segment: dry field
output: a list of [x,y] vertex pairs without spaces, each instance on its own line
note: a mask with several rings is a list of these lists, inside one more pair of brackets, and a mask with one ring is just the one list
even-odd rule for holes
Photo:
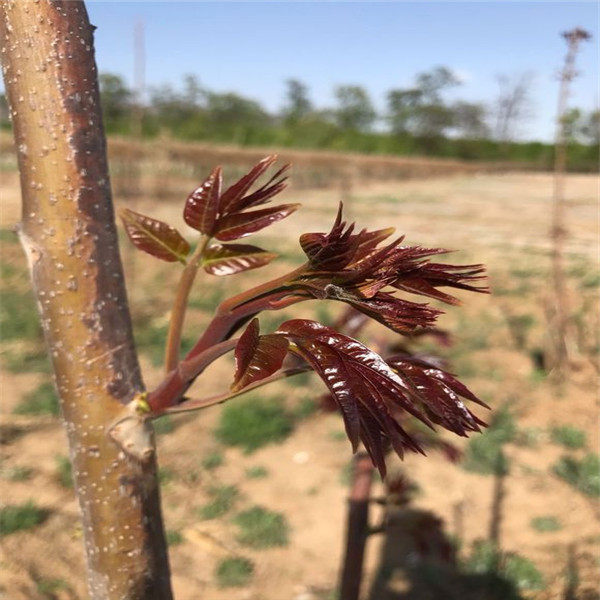
[[[395,225],[412,242],[458,249],[455,260],[488,264],[493,295],[463,295],[464,306],[450,308],[441,323],[454,334],[454,347],[441,350],[467,384],[504,418],[480,445],[455,440],[466,456],[464,463],[451,464],[435,451],[392,464],[417,484],[410,511],[430,511],[442,520],[445,534],[460,542],[461,570],[475,569],[474,541],[488,538],[497,477],[489,469],[489,454],[501,446],[508,464],[499,520],[501,549],[523,557],[515,580],[522,581],[521,597],[543,599],[596,598],[600,557],[599,474],[594,470],[569,478],[568,466],[585,464],[598,449],[598,410],[596,392],[598,329],[592,306],[597,292],[597,179],[592,176],[570,176],[567,183],[569,224],[568,261],[572,331],[573,374],[570,382],[556,390],[541,370],[549,260],[548,235],[552,177],[545,174],[459,174],[431,179],[424,178],[312,191],[299,186],[285,193],[286,202],[302,202],[303,208],[289,219],[252,238],[252,243],[282,253],[272,270],[279,274],[302,260],[297,240],[301,232],[328,230],[341,195],[345,196],[347,215],[372,229]],[[221,406],[161,423],[158,437],[164,510],[169,535],[174,588],[177,600],[311,600],[333,598],[342,547],[350,454],[340,416],[315,411],[312,402],[324,389],[317,379],[266,388],[263,395],[285,409],[272,417],[280,423],[273,442],[250,452],[229,444],[216,431],[223,427]],[[32,502],[39,524],[1,537],[0,597],[13,600],[45,598],[85,599],[84,562],[78,513],[65,464],[66,440],[52,406],[47,363],[42,359],[23,256],[9,229],[18,219],[18,179],[15,171],[4,171],[0,187],[2,198],[2,322],[3,332],[1,404],[2,456],[0,471],[3,506]],[[178,269],[126,249],[124,255],[137,340],[148,386],[160,380],[160,347]],[[158,194],[161,183],[148,172],[115,180],[116,202],[182,226],[179,203],[196,181],[184,171],[177,179],[162,182],[169,193]],[[208,321],[210,306],[230,292],[262,280],[267,271],[257,270],[232,279],[201,279],[194,290],[185,336],[192,339]],[[385,554],[384,574],[389,575],[390,598],[454,598],[449,594],[410,596],[405,557],[400,550]],[[265,331],[291,315],[332,320],[343,308],[332,303],[319,308],[307,303],[281,317],[270,313],[260,320]],[[232,579],[215,571],[225,558],[249,558],[255,570],[241,587],[221,587]],[[368,541],[365,598],[381,562],[384,536],[375,534]],[[209,390],[227,386],[231,366],[225,361],[216,364],[196,385]],[[249,529],[242,516],[255,505],[266,509],[267,526],[259,532]],[[363,336],[371,339],[389,334],[375,325]],[[242,561],[232,578],[247,576]],[[123,197],[139,183],[144,193]],[[465,595],[455,597],[498,598],[502,595]],[[271,540],[271,547],[259,548],[263,539]],[[375,525],[381,509],[373,509]],[[375,495],[383,488],[377,480]]]

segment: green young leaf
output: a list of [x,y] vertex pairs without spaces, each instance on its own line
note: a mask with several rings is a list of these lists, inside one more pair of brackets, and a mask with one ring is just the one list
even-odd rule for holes
[[185,259],[190,251],[190,246],[177,230],[163,222],[124,208],[121,214],[125,229],[132,243],[139,249],[167,262],[181,262],[185,264]]
[[278,255],[266,251],[252,245],[236,244],[229,244],[225,245],[217,244],[209,247],[204,253],[202,265],[205,271],[210,274],[218,276],[222,276],[229,275],[261,267],[271,262]]

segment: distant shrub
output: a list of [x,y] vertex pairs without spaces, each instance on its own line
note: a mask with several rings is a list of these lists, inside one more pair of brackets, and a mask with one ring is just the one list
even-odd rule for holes
[[246,453],[250,453],[269,443],[281,442],[289,436],[293,429],[293,418],[277,400],[252,397],[228,404],[223,408],[219,425],[216,431],[216,435],[224,444],[241,447]]
[[17,405],[13,411],[15,414],[26,415],[46,415],[59,416],[59,405],[57,396],[53,384],[45,382],[32,391],[26,394],[21,402]]
[[579,449],[585,447],[586,443],[586,433],[575,427],[568,425],[558,426],[552,428],[550,432],[550,439],[555,443],[570,449]]
[[260,506],[256,506],[252,508],[240,513],[235,517],[234,522],[239,528],[240,532],[237,538],[241,544],[257,549],[261,549],[279,546],[286,546],[288,542],[289,527],[286,519],[283,514],[271,511]]
[[254,569],[253,563],[248,559],[240,557],[231,557],[221,561],[217,567],[215,574],[219,587],[240,587],[246,585],[253,573]]
[[30,529],[40,524],[48,517],[48,511],[38,508],[31,500],[23,504],[6,506],[0,510],[0,536],[7,535],[22,530]]
[[573,457],[565,456],[561,457],[552,469],[555,474],[586,495],[594,497],[600,497],[600,457],[593,453],[589,453],[581,459],[577,459]]

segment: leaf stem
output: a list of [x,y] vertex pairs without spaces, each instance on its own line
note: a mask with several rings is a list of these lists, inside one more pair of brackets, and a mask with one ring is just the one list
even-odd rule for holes
[[211,363],[221,356],[232,350],[237,344],[238,339],[229,339],[213,346],[192,358],[181,361],[175,368],[171,370],[157,387],[146,395],[145,400],[153,416],[157,416],[163,413],[166,408],[176,405],[193,382]]
[[206,235],[202,235],[196,248],[190,258],[182,273],[179,281],[171,314],[167,339],[165,354],[165,371],[168,373],[174,369],[179,362],[179,355],[182,332],[188,300],[190,292],[198,270],[201,259],[209,241],[210,237]]
[[304,366],[291,368],[281,371],[234,392],[228,392],[206,398],[198,399],[190,399],[179,405],[168,408],[161,414],[179,414],[207,408],[221,403],[278,380],[293,376],[311,370],[310,366],[306,365]]
[[[296,286],[293,281],[307,270],[307,265],[305,264],[297,269],[284,275],[233,296],[223,301],[218,307],[212,320],[199,340],[186,356],[186,361],[203,352],[212,345],[223,341],[235,331],[237,324],[241,325],[250,317],[264,310],[276,310],[295,303],[306,298],[292,293]],[[289,296],[289,301],[284,300],[284,296]]]

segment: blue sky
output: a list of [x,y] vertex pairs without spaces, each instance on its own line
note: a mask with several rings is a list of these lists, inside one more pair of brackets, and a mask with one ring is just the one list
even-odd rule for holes
[[122,74],[129,83],[133,82],[133,32],[136,22],[144,22],[146,53],[146,78],[148,87],[162,83],[180,84],[183,74],[194,73],[207,88],[218,91],[236,91],[260,101],[269,109],[278,109],[283,102],[284,80],[293,76],[308,84],[313,101],[320,106],[333,105],[332,89],[336,84],[354,83],[366,86],[378,108],[384,110],[386,90],[409,85],[415,73],[443,63],[464,77],[464,84],[452,94],[468,100],[491,101],[497,91],[496,74],[530,71],[534,74],[532,93],[535,117],[522,132],[523,139],[551,139],[558,84],[556,75],[564,57],[565,45],[558,33],[578,25],[591,31],[595,40],[583,44],[577,64],[581,74],[573,83],[571,105],[593,110],[599,103],[598,75],[599,69],[599,8],[596,2],[291,2],[104,2],[93,0],[87,3],[91,21],[97,26],[96,39],[98,69]]

